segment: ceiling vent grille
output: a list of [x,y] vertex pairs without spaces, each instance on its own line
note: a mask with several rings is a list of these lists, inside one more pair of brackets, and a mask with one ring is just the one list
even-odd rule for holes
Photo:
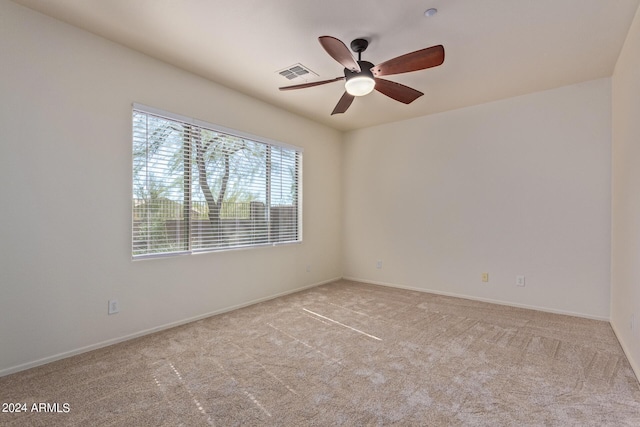
[[319,76],[307,67],[299,63],[298,63],[277,72],[279,74],[289,80],[302,79],[306,80],[313,77]]

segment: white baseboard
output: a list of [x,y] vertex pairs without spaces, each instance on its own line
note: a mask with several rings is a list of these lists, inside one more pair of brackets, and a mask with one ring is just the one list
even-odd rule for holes
[[236,305],[224,308],[200,315],[140,331],[120,337],[107,340],[79,348],[25,363],[0,370],[0,377],[1,377],[49,363],[80,354],[112,345],[132,339],[175,327],[245,307],[318,286],[340,280],[340,276],[331,279],[297,288],[265,297],[260,298]]
[[610,318],[608,317],[595,316],[587,314],[549,308],[498,300],[448,292],[447,292],[425,288],[419,288],[391,283],[376,281],[365,279],[345,276],[343,279],[353,281],[370,284],[390,287],[415,291],[453,297],[502,305],[513,307],[528,309],[557,314],[567,315],[595,320],[610,322]]

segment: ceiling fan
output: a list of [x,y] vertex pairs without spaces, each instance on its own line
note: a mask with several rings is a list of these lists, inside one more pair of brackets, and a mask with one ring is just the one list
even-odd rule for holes
[[374,66],[371,62],[361,60],[361,54],[368,48],[368,40],[360,38],[353,40],[350,45],[352,50],[358,54],[358,60],[356,61],[344,43],[338,39],[330,36],[320,36],[319,42],[329,55],[344,67],[344,77],[289,86],[278,88],[282,91],[307,88],[334,82],[345,80],[345,92],[338,102],[331,115],[343,113],[348,109],[356,96],[363,96],[369,93],[374,89],[391,98],[403,103],[408,104],[424,94],[407,86],[378,77],[417,71],[441,65],[444,60],[444,49],[441,44],[399,56]]

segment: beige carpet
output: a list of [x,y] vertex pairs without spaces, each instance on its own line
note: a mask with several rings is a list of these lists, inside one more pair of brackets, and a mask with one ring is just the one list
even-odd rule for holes
[[0,413],[0,426],[104,425],[125,426],[231,426],[235,425],[278,426],[330,425],[511,426],[640,426],[640,387],[608,323],[385,287],[340,281],[1,378],[0,402],[25,402],[30,410],[33,402],[58,403],[61,412],[68,403],[68,413]]

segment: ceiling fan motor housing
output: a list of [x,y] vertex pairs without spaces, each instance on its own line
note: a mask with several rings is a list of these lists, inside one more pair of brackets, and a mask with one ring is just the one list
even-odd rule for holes
[[375,80],[371,69],[374,65],[370,62],[366,61],[357,61],[361,69],[361,72],[354,72],[347,68],[344,69],[345,79],[346,79],[345,86],[347,92],[354,96],[362,96],[371,92],[375,86]]
[[373,74],[371,70],[375,65],[368,61],[357,61],[360,66],[361,70],[360,72],[356,72],[349,70],[351,69],[345,68],[344,71],[345,77],[347,81],[354,77],[360,76],[361,77],[368,77],[372,79],[374,78]]

